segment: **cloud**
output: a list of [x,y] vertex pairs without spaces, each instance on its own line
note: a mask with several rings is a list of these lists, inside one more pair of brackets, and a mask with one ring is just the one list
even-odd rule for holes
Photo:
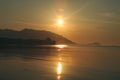
[[109,18],[115,18],[116,16],[116,14],[112,12],[105,12],[98,14],[102,17]]

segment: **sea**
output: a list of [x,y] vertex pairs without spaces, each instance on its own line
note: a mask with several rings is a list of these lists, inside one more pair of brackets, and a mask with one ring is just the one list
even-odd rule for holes
[[101,47],[80,46],[76,46],[60,45],[55,45],[55,46],[40,48],[42,47],[34,48],[0,48],[0,80],[120,80],[120,47],[111,46]]

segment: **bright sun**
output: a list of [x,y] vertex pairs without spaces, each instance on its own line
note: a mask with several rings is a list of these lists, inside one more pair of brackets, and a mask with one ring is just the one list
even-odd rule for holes
[[64,22],[64,19],[62,15],[59,15],[57,19],[57,25],[59,26],[63,26]]
[[58,19],[57,24],[58,22],[59,27],[60,26],[64,24],[64,20],[62,19]]
[[60,24],[60,25],[64,23],[64,20],[62,19],[58,19],[58,24]]

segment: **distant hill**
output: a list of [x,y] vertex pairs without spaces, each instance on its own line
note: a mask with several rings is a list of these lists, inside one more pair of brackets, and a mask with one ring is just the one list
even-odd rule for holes
[[49,37],[50,38],[56,41],[57,44],[73,44],[75,43],[71,41],[60,35],[53,33],[49,31],[41,30],[26,29],[24,29],[20,31],[11,30],[7,29],[0,29],[0,38],[6,38],[21,39],[35,39],[44,40]]

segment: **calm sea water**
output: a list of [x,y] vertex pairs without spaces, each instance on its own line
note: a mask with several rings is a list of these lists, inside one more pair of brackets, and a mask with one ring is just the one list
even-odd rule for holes
[[61,47],[56,49],[54,48],[41,48],[43,49],[37,48],[25,48],[19,49],[15,48],[5,49],[0,49],[0,80],[120,80],[120,47],[67,47],[65,48]]

